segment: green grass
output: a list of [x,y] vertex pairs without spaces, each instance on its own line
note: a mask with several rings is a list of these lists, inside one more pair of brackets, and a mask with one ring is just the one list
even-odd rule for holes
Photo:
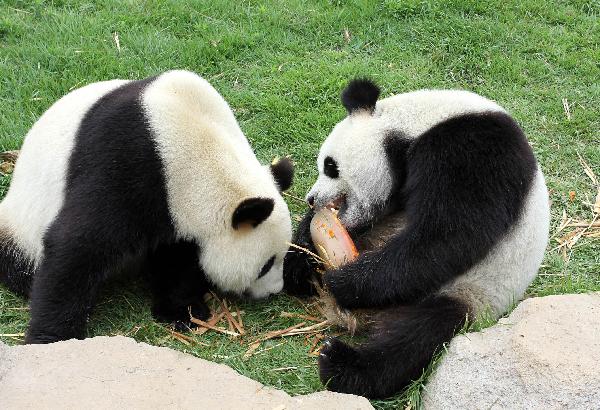
[[[94,81],[116,78],[138,79],[172,68],[190,69],[202,74],[227,98],[262,162],[278,155],[291,154],[297,163],[297,178],[291,193],[302,197],[316,177],[315,158],[322,140],[345,113],[339,103],[339,92],[350,77],[367,74],[379,82],[385,96],[423,87],[465,88],[485,95],[505,106],[524,127],[545,173],[552,200],[553,233],[563,212],[587,220],[592,216],[588,203],[594,201],[595,188],[584,174],[576,154],[580,153],[600,176],[600,4],[599,0],[546,1],[488,0],[422,1],[418,0],[278,2],[254,1],[162,1],[3,0],[0,6],[0,149],[17,149],[29,127],[50,104],[71,89]],[[168,346],[208,359],[226,363],[249,377],[295,394],[320,390],[315,359],[308,356],[302,337],[272,342],[273,349],[243,361],[241,357],[246,348],[226,337],[208,333],[200,339],[211,347],[189,347],[171,338],[165,329],[151,320],[146,289],[139,283],[124,283],[107,289],[91,322],[90,335],[126,334],[154,345]],[[530,296],[600,290],[600,241],[582,238],[566,262],[556,251],[549,252],[537,280],[529,287]],[[303,312],[300,302],[283,295],[268,301],[242,304],[248,329],[257,333],[289,326],[297,321],[277,317],[282,310]],[[25,301],[0,288],[0,334],[24,332],[28,318]],[[407,392],[390,400],[373,402],[377,408],[393,408],[418,403],[422,379]],[[570,121],[563,110],[562,98],[567,98],[571,108]],[[295,216],[303,211],[301,204],[289,202]],[[116,50],[112,32],[119,32],[121,51]],[[271,369],[294,366],[296,371],[275,371]],[[3,192],[8,184],[7,176],[0,180]],[[576,191],[576,201],[570,201],[568,191]],[[12,337],[1,338],[8,343],[18,343]]]

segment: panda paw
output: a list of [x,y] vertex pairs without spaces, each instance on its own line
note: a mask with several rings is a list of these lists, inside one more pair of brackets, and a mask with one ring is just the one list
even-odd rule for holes
[[[34,331],[30,329],[26,334],[24,344],[48,344],[64,340],[70,339],[70,336],[64,336],[62,337],[54,334],[50,334],[39,331]],[[83,336],[74,338],[80,339],[84,338]]]
[[286,255],[284,262],[284,268],[283,272],[284,280],[284,291],[290,295],[299,296],[311,296],[316,294],[316,290],[311,280],[320,276],[316,274],[315,266],[311,257],[304,253],[294,249],[290,249]]
[[154,318],[158,321],[170,324],[176,332],[186,332],[199,326],[190,320],[190,315],[195,318],[206,322],[210,316],[210,311],[207,305],[202,302],[195,302],[188,306],[175,308],[169,308],[165,309],[157,306],[153,307],[152,314]]
[[[190,312],[192,317],[205,321],[209,319],[210,315],[210,310],[206,304],[204,303],[195,303],[189,306],[190,309],[189,313]],[[188,313],[188,318],[187,318],[189,321],[189,315]]]
[[185,316],[183,316],[179,319],[174,320],[172,323],[174,330],[181,332],[189,331],[198,327],[198,325],[190,320],[190,314],[194,318],[204,321],[208,320],[210,316],[210,311],[206,304],[202,303],[193,303],[186,309]]
[[319,367],[320,379],[327,389],[335,392],[357,394],[361,395],[364,394],[364,389],[361,383],[365,370],[361,363],[361,355],[357,350],[336,338],[331,338],[326,341],[322,347],[318,361]]
[[353,280],[353,272],[349,271],[346,266],[339,269],[329,271],[324,275],[323,279],[325,286],[329,292],[333,295],[337,303],[341,308],[348,309],[352,309],[364,307],[365,299],[363,295],[361,295],[358,288]]

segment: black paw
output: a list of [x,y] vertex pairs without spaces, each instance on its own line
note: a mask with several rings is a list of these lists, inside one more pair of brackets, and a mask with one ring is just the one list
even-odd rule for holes
[[174,331],[182,333],[189,331],[196,325],[190,322],[175,321],[171,323],[170,322],[170,326]]
[[311,296],[316,294],[316,290],[312,282],[320,276],[316,270],[317,265],[313,258],[302,251],[292,248],[290,248],[284,260],[284,291],[290,295],[299,296]]
[[339,306],[345,309],[352,309],[362,307],[363,301],[360,296],[357,288],[352,281],[352,276],[351,272],[346,272],[343,268],[341,269],[328,271],[324,276],[323,281],[326,288],[333,296]]
[[205,321],[209,319],[210,315],[210,310],[206,304],[204,303],[194,303],[189,306],[189,310],[187,318],[188,322],[189,320],[189,313],[191,313],[192,317]]
[[24,343],[27,344],[47,344],[70,339],[72,338],[83,339],[84,335],[83,334],[79,335],[63,335],[63,336],[52,333],[46,332],[42,330],[27,330]]
[[27,334],[24,343],[27,344],[47,344],[52,343],[63,340],[63,339],[58,338],[53,336],[39,335],[35,335]]
[[191,321],[190,316],[190,312],[192,317],[204,321],[208,320],[210,316],[210,311],[208,307],[203,303],[196,303],[189,306],[186,310],[187,316],[175,321],[172,324],[174,330],[181,332],[189,331],[189,330],[197,328],[199,325]]
[[362,364],[359,352],[345,343],[336,338],[332,338],[325,341],[318,360],[320,377],[321,381],[328,390],[344,393],[349,393],[363,395],[364,391],[361,381],[364,375],[365,370]]
[[206,321],[210,316],[210,309],[202,302],[197,302],[190,305],[177,307],[169,306],[154,306],[152,310],[152,314],[156,321],[170,324],[175,331],[182,332],[188,331],[197,327],[198,325],[190,321],[190,313],[194,318]]

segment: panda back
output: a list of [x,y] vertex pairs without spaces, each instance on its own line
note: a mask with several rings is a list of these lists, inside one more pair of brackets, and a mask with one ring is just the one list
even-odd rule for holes
[[245,199],[255,197],[275,198],[276,205],[273,215],[284,212],[284,203],[268,170],[261,166],[226,101],[207,81],[193,73],[184,71],[171,71],[161,75],[147,87],[142,96],[142,105],[163,164],[169,208],[178,236],[186,238],[206,238],[231,231],[231,216],[239,203]]
[[420,90],[412,92],[400,94],[380,100],[377,104],[374,116],[382,118],[390,128],[399,129],[409,138],[415,138],[441,122],[460,115],[486,112],[505,112],[505,110],[493,101],[474,93],[462,90]]

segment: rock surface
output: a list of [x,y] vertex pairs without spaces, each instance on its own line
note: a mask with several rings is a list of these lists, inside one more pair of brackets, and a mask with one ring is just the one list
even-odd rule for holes
[[600,409],[600,293],[589,294],[552,296],[528,299],[521,303],[509,317],[500,320],[498,324],[481,332],[471,333],[456,337],[451,343],[448,352],[426,386],[423,400],[425,409]]
[[304,396],[291,397],[285,392],[268,387],[241,375],[225,365],[217,364],[166,348],[152,346],[123,337],[97,337],[81,341],[73,340],[47,345],[9,347],[0,343],[0,409],[66,409],[83,408],[87,410],[99,408],[156,409],[174,408],[179,409],[343,409],[372,409],[370,403],[363,397],[327,392],[320,392]]

